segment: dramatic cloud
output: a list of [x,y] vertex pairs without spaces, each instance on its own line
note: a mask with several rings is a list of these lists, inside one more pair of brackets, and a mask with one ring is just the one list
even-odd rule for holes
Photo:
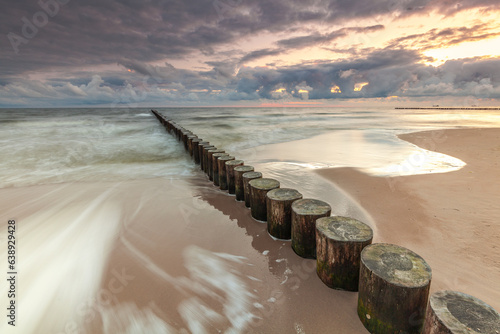
[[495,31],[485,24],[478,24],[472,27],[451,27],[439,30],[437,29],[432,29],[425,33],[406,36],[394,39],[390,43],[387,47],[398,47],[405,46],[411,48],[417,48],[421,50],[425,50],[433,48],[437,45],[444,47],[452,46],[461,43],[487,39],[493,37],[500,36],[500,31]]
[[[254,0],[149,0],[145,1],[47,0],[13,1],[0,0],[2,8],[0,29],[0,106],[60,105],[162,103],[200,103],[215,104],[227,101],[292,98],[297,99],[350,99],[359,97],[472,95],[493,98],[498,97],[498,54],[491,54],[489,59],[474,58],[450,60],[437,68],[425,64],[429,61],[422,51],[491,39],[500,35],[498,26],[477,16],[474,24],[446,26],[437,25],[439,18],[449,18],[471,10],[486,15],[500,12],[500,2],[492,0],[433,1],[427,0],[278,0],[274,1]],[[431,17],[428,29],[408,27],[404,32],[389,29],[390,24],[407,20],[418,15]]]

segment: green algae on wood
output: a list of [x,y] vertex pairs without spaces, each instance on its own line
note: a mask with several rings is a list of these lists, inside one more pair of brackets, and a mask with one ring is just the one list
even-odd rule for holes
[[361,259],[358,302],[358,315],[365,328],[372,333],[397,333],[420,334],[423,328],[426,309],[429,296],[429,292],[432,273],[430,268],[423,258],[406,248],[389,244],[373,244],[365,247],[361,253]]
[[364,247],[372,243],[373,235],[373,231],[369,226],[357,220],[347,217],[335,216],[321,218],[316,220],[316,244],[317,272],[318,276],[325,284],[331,288],[351,291],[358,291],[361,253]]
[[244,194],[243,179],[242,175],[247,172],[251,172],[255,171],[253,166],[244,165],[242,166],[237,166],[234,168],[235,176],[234,174],[235,182],[235,192],[236,200],[239,201],[244,201]]
[[302,194],[295,189],[285,188],[278,188],[269,191],[266,196],[268,231],[270,235],[276,238],[286,240],[291,239],[291,204],[295,201],[303,198]]
[[487,333],[496,334],[500,333],[500,314],[490,306],[477,298],[457,291],[449,291],[448,290],[435,292],[430,298],[423,334],[476,334]]
[[314,199],[301,199],[293,202],[292,207],[291,246],[297,255],[306,258],[316,258],[316,230],[315,225],[316,219],[330,216],[331,212],[331,208],[328,203]]
[[265,222],[267,219],[267,208],[266,195],[270,190],[275,189],[280,187],[279,181],[273,179],[267,178],[257,178],[249,181],[250,195],[250,202],[251,214],[254,219]]

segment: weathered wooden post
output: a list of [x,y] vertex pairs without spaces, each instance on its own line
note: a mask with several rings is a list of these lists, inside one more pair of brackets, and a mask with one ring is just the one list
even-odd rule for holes
[[219,168],[218,159],[223,156],[229,156],[229,154],[225,153],[213,153],[212,156],[212,164],[213,178],[213,182],[215,186],[219,186],[220,185],[219,182],[220,177],[219,174]]
[[203,168],[204,172],[208,175],[209,168],[208,167],[208,151],[211,150],[215,149],[217,148],[213,145],[203,146]]
[[316,258],[316,238],[315,223],[318,218],[330,216],[331,212],[331,208],[329,204],[320,200],[310,199],[300,199],[292,203],[292,216],[291,239],[292,249],[300,256],[306,258]]
[[197,137],[196,135],[188,135],[187,139],[188,143],[188,151],[190,156],[193,157],[193,145],[192,141],[198,138]]
[[250,193],[250,200],[251,214],[253,218],[259,221],[266,222],[267,220],[267,206],[266,195],[268,191],[275,189],[280,187],[280,183],[276,180],[268,178],[258,178],[249,181]]
[[286,240],[291,239],[291,207],[293,202],[303,198],[302,194],[297,191],[298,190],[287,188],[280,188],[271,190],[267,194],[267,221],[268,233],[275,238]]
[[218,164],[219,182],[219,186],[221,190],[227,190],[228,188],[227,182],[226,167],[226,162],[235,159],[235,157],[227,155],[228,156],[222,156],[218,158]]
[[495,334],[500,333],[500,314],[490,306],[477,298],[460,292],[452,291],[438,291],[431,296],[427,310],[423,334],[443,334],[482,333],[490,333]]
[[177,140],[180,141],[181,141],[183,128],[181,126],[177,125],[176,126],[176,132]]
[[324,217],[316,220],[316,245],[317,273],[319,277],[328,287],[336,289],[351,291],[358,291],[359,282],[360,262],[361,252],[363,248],[372,243],[373,235],[372,229],[367,225],[355,219],[341,216],[336,216],[332,217]]
[[243,166],[236,166],[234,169],[235,188],[235,192],[236,200],[239,201],[244,201],[244,193],[243,180],[242,175],[247,172],[253,172],[255,167],[251,166],[245,165]]
[[198,164],[200,163],[199,152],[199,143],[203,141],[202,139],[198,138],[199,139],[194,139],[192,140],[193,150],[193,158],[195,163]]
[[238,166],[242,166],[245,162],[242,160],[232,160],[226,162],[226,173],[227,177],[228,193],[231,194],[235,194],[235,175],[234,168]]
[[199,157],[200,165],[200,169],[203,170],[203,147],[206,145],[210,145],[210,143],[206,141],[203,141],[198,143]]
[[418,334],[422,332],[428,299],[431,280],[431,269],[424,259],[409,249],[391,244],[372,244],[364,248],[361,254],[361,264],[359,284],[358,307],[358,315],[365,328],[371,333],[401,333]]
[[208,170],[209,180],[212,181],[213,181],[213,154],[216,153],[225,153],[225,151],[221,149],[212,149],[207,152],[208,160]]
[[185,150],[188,151],[188,136],[193,134],[191,132],[187,130],[183,130],[182,133],[182,141],[184,145]]
[[257,172],[253,171],[255,172],[247,172],[242,175],[243,184],[244,190],[244,194],[245,206],[248,208],[252,207],[251,206],[250,197],[251,199],[250,192],[250,187],[249,182],[254,179],[262,178],[262,174],[261,172]]

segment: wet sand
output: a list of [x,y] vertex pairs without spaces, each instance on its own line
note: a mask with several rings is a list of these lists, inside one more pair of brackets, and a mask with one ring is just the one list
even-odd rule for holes
[[[18,315],[16,328],[0,323],[2,333],[201,333],[313,333],[329,331],[332,327],[344,333],[366,333],[356,314],[356,294],[328,289],[316,276],[314,260],[299,258],[291,249],[289,241],[275,241],[267,234],[266,225],[253,220],[243,203],[215,188],[200,171],[198,176],[179,179],[157,179],[115,183],[80,183],[4,189],[0,189],[2,216],[16,219],[18,226]],[[6,303],[6,291],[2,288],[1,302]],[[0,229],[6,230],[3,220]]]
[[463,160],[467,165],[460,170],[448,173],[394,177],[387,178],[370,176],[352,168],[324,169],[317,172],[350,194],[364,208],[369,212],[377,229],[373,242],[385,242],[397,244],[411,249],[421,255],[432,266],[433,274],[431,292],[444,289],[457,290],[477,297],[500,311],[500,204],[500,129],[457,129],[451,130],[428,131],[401,135],[400,138],[426,149],[440,152]]

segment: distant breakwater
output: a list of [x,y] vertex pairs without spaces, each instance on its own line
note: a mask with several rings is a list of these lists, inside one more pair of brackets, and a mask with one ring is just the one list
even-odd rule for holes
[[408,110],[500,110],[500,107],[395,107],[395,109]]

